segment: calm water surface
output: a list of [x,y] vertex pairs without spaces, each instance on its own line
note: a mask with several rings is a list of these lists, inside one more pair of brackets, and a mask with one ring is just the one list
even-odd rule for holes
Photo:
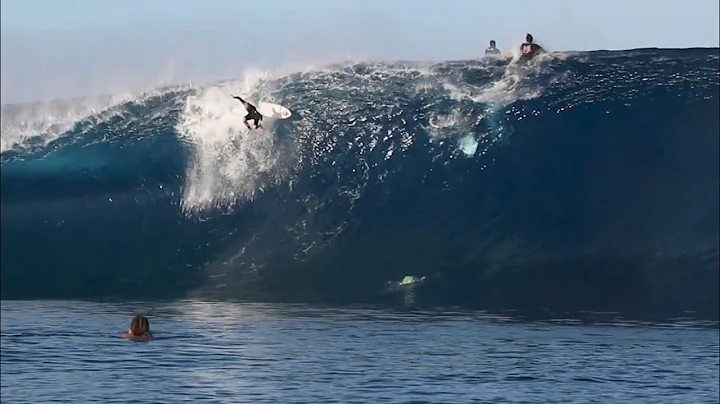
[[[685,325],[661,326],[618,324],[588,325],[518,322],[466,312],[407,312],[360,308],[322,308],[308,306],[194,302],[162,302],[104,303],[39,301],[25,302],[3,301],[2,308],[1,369],[2,403],[66,402],[71,403],[174,403],[193,402],[216,403],[718,403],[718,328],[702,328]],[[156,339],[149,342],[131,342],[120,338],[135,311],[148,314]]]

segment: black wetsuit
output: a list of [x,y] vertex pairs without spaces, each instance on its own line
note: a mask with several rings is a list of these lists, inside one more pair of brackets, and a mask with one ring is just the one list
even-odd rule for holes
[[540,46],[534,43],[524,42],[520,47],[521,54],[520,61],[527,62],[539,54],[544,52],[544,49]]
[[260,127],[260,123],[263,119],[263,116],[257,111],[256,107],[242,99],[241,97],[237,96],[233,96],[232,98],[236,99],[242,103],[244,107],[247,111],[247,115],[244,118],[244,122],[246,126],[250,129],[251,128],[248,122],[250,120],[255,120],[254,124],[256,129]]

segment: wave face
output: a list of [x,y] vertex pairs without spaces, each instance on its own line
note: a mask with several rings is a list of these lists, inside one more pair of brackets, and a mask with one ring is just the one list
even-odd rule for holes
[[[508,68],[509,58],[419,65],[410,63],[346,64],[282,76],[248,72],[243,79],[200,87],[163,88],[146,94],[95,101],[79,100],[40,105],[2,107],[2,299],[59,298],[172,298],[199,296],[227,299],[383,303],[398,298],[386,286],[408,275],[426,278],[414,292],[419,302],[496,309],[606,310],[671,314],[692,311],[706,317],[718,317],[718,132],[718,49],[648,50],[546,55],[521,74]],[[271,100],[292,108],[294,115],[289,121],[266,122],[265,130],[247,132],[240,119],[242,107],[228,96],[236,92],[253,100]],[[502,78],[510,73],[516,85]]]

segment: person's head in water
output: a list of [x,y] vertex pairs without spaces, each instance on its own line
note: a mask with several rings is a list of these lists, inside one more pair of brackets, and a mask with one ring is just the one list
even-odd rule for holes
[[151,336],[150,331],[149,320],[144,316],[140,314],[136,314],[131,321],[130,326],[128,333],[130,337]]
[[490,48],[496,48],[496,42],[495,40],[491,40],[489,43]]
[[527,33],[525,39],[527,43],[533,43],[533,37],[532,35],[528,33],[528,35]]

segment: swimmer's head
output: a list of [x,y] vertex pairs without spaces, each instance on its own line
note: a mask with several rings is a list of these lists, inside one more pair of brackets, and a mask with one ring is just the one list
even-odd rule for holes
[[526,42],[531,43],[533,42],[533,37],[532,35],[528,33],[526,36]]
[[136,314],[133,318],[130,324],[129,332],[136,336],[138,335],[149,334],[150,330],[149,321],[146,317],[140,314]]
[[489,43],[490,47],[495,48],[496,44],[496,41],[495,40],[491,40]]

